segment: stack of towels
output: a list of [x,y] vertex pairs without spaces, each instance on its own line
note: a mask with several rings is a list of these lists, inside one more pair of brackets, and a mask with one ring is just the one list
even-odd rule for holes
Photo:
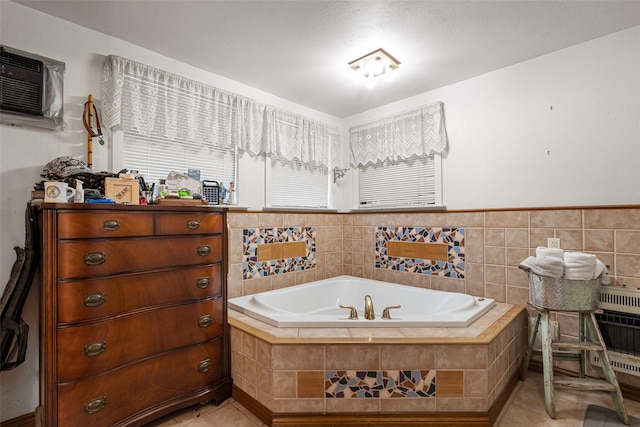
[[608,285],[610,282],[607,272],[607,266],[593,254],[578,252],[566,252],[561,249],[556,248],[538,247],[536,250],[536,256],[530,256],[521,262],[520,265],[541,276],[574,280],[588,280],[600,278],[603,285]]

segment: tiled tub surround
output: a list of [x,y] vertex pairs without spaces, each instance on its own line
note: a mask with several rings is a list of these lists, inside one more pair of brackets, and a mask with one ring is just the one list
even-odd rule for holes
[[[277,213],[229,212],[230,240],[228,293],[230,298],[300,284],[344,274],[427,288],[464,293],[491,298],[508,304],[525,305],[529,297],[527,275],[516,266],[526,257],[535,254],[536,246],[545,246],[549,237],[560,237],[562,249],[594,253],[610,267],[609,273],[613,284],[640,288],[640,206],[598,207],[555,209],[527,209],[441,212],[367,213]],[[420,225],[435,228],[464,228],[464,278],[453,278],[376,268],[376,231],[378,227],[416,227]],[[251,228],[294,226],[314,227],[316,232],[316,264],[314,268],[276,275],[243,280],[243,230]],[[552,320],[558,320],[562,337],[577,337],[577,317],[568,313],[555,313]],[[620,384],[640,388],[640,378],[618,372]],[[575,366],[566,361],[562,366],[575,371]]]
[[489,425],[499,408],[492,410],[492,404],[501,405],[500,395],[510,392],[522,361],[526,343],[526,312],[523,307],[500,303],[468,328],[277,328],[230,310],[229,321],[231,326],[232,372],[235,387],[268,410],[255,411],[263,414],[264,422],[277,424],[293,414],[341,414],[348,413],[421,415],[425,421],[432,414],[439,416],[466,413],[475,414],[475,425]]

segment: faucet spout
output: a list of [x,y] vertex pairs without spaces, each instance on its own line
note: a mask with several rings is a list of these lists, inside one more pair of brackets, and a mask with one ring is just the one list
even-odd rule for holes
[[370,295],[366,295],[365,298],[365,304],[364,315],[365,319],[370,320],[374,320],[375,318],[375,314],[372,299]]

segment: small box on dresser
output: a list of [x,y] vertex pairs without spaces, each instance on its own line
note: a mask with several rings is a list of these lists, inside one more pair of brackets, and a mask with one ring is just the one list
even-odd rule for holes
[[229,345],[226,308],[226,212],[222,209],[203,207],[183,207],[70,204],[42,204],[39,214],[41,230],[41,351],[39,423],[43,426],[138,426],[183,407],[209,401],[221,402],[231,396]]

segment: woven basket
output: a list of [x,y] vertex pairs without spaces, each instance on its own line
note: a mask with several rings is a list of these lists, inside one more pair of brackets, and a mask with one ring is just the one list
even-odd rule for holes
[[529,271],[528,274],[532,305],[551,310],[564,311],[589,311],[598,309],[598,299],[601,279],[583,280],[576,280],[552,278],[538,275]]

